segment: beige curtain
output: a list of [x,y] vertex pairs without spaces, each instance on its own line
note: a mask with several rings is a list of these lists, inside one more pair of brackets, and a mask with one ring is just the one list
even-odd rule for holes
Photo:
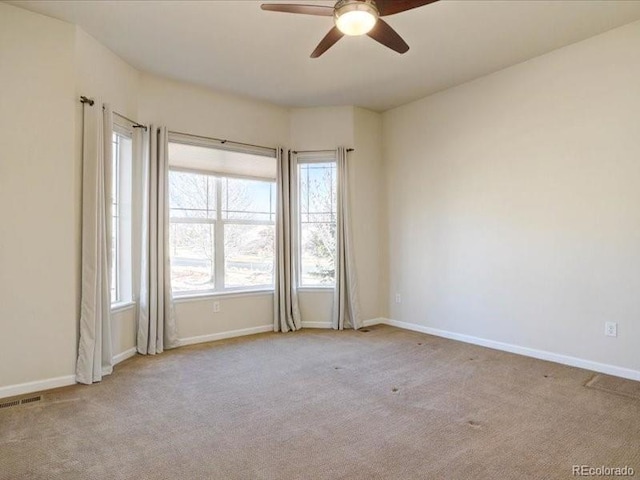
[[296,178],[295,165],[288,150],[277,148],[277,176],[276,180],[277,196],[276,229],[276,244],[274,306],[274,332],[280,332],[294,331],[301,328],[301,319],[298,304],[297,291],[296,234]]
[[100,381],[103,375],[111,374],[113,368],[112,355],[110,321],[111,209],[112,153],[112,138],[113,120],[111,108],[97,100],[91,106],[85,102],[83,109],[82,208],[82,244],[80,333],[76,371],[76,382],[87,384]]
[[337,187],[337,195],[336,264],[336,284],[335,288],[332,327],[341,330],[348,326],[357,329],[362,328],[362,322],[357,291],[357,281],[351,231],[350,207],[349,203],[348,153],[345,148],[339,147],[336,153]]
[[155,354],[162,353],[164,349],[178,346],[178,338],[171,286],[169,250],[168,160],[168,133],[166,128],[150,125],[148,135],[148,149],[142,173],[144,189],[142,211],[142,222],[140,274],[137,344],[137,351],[141,354]]

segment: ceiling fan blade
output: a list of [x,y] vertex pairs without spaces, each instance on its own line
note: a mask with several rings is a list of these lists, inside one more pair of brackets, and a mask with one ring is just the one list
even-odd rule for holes
[[439,0],[376,0],[376,4],[380,13],[380,16],[386,16],[399,13],[435,2]]
[[380,43],[397,52],[403,54],[409,50],[409,46],[396,31],[383,20],[382,19],[378,19],[374,27],[367,35]]
[[260,9],[267,11],[271,11],[289,13],[323,16],[333,16],[334,12],[333,7],[314,5],[286,4],[262,4]]
[[321,41],[311,55],[311,58],[316,58],[320,56],[325,52],[339,40],[345,35],[338,29],[335,25]]

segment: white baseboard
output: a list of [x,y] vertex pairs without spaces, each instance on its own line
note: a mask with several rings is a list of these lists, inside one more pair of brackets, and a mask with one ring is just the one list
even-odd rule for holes
[[127,359],[132,357],[136,355],[137,351],[136,346],[118,354],[114,356],[113,357],[113,365],[116,365]]
[[380,323],[400,328],[419,332],[503,351],[584,369],[633,380],[640,381],[640,371],[570,356],[506,343],[448,331],[433,328],[421,325],[388,319],[382,319]]
[[[555,353],[472,336],[438,329],[416,324],[383,318],[376,318],[363,321],[364,327],[382,324],[464,342],[503,351],[589,370],[638,381],[640,381],[640,371]],[[0,398],[16,396],[75,384],[75,374],[53,378],[0,387]],[[179,346],[201,343],[273,331],[273,325],[262,326],[180,339]],[[136,355],[136,349],[132,348],[113,357],[114,365]],[[303,322],[303,328],[331,328],[331,322]]]
[[380,324],[385,324],[385,323],[387,319],[380,317],[376,318],[375,318],[363,321],[363,327],[367,327]]
[[[265,326],[255,327],[199,336],[183,338],[178,340],[178,346],[183,346],[214,341],[219,340],[274,331],[272,325],[263,325]],[[332,329],[332,322],[305,322],[301,322],[302,328],[319,329]],[[382,323],[387,319],[379,318],[378,318],[363,321],[363,326],[369,326]],[[117,363],[114,357],[114,364]],[[124,357],[121,361],[129,357]]]
[[332,323],[330,322],[308,322],[302,321],[301,324],[302,328],[323,329],[331,329],[332,327]]
[[212,334],[183,338],[178,340],[178,346],[183,346],[214,341],[219,340],[268,332],[273,332],[273,325],[263,325],[265,326],[254,327],[230,331]]
[[66,376],[56,377],[47,379],[0,387],[0,398],[10,397],[47,390],[76,384],[75,375],[68,375]]
[[[308,322],[302,321],[302,328],[307,328],[328,329],[332,329],[332,322]],[[380,318],[369,319],[363,321],[363,327],[367,327],[370,326],[384,323],[386,319],[380,317]]]

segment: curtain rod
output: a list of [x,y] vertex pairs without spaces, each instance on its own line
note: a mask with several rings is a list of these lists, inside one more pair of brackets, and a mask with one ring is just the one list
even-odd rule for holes
[[147,130],[147,126],[134,121],[123,115],[119,113],[114,111],[113,113],[118,116],[132,123],[132,127],[135,128],[143,128],[146,132]]
[[[295,151],[295,150],[291,152],[295,154],[302,153],[324,153],[335,152],[335,150],[313,150],[299,151]],[[356,150],[352,148],[351,148],[346,149],[347,152],[352,152]]]
[[174,131],[168,131],[170,133],[198,138],[217,141],[223,144],[229,143],[231,144],[252,147],[263,149],[273,150],[274,152],[278,149],[271,147],[266,147],[261,145],[257,145],[253,144],[234,141],[230,140],[204,136],[187,133]]
[[[131,123],[133,128],[143,128],[147,132],[147,126],[133,120],[115,111],[112,113]],[[91,98],[84,96],[80,96],[80,102],[83,104],[87,104],[92,107],[96,102]],[[104,110],[104,105],[103,108]]]

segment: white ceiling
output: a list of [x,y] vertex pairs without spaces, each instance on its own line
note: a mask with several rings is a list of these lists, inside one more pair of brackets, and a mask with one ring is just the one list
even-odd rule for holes
[[[319,59],[312,59],[308,56],[332,25],[332,18],[275,13],[262,11],[258,0],[216,1],[62,1],[14,1],[10,3],[79,25],[133,66],[145,71],[287,106],[356,105],[382,111],[495,71],[614,28],[640,19],[640,1],[459,0],[445,0],[386,18],[387,22],[403,36],[412,49],[404,55],[399,55],[367,37],[345,37]],[[314,3],[333,6],[333,1],[303,0],[295,3]]]

